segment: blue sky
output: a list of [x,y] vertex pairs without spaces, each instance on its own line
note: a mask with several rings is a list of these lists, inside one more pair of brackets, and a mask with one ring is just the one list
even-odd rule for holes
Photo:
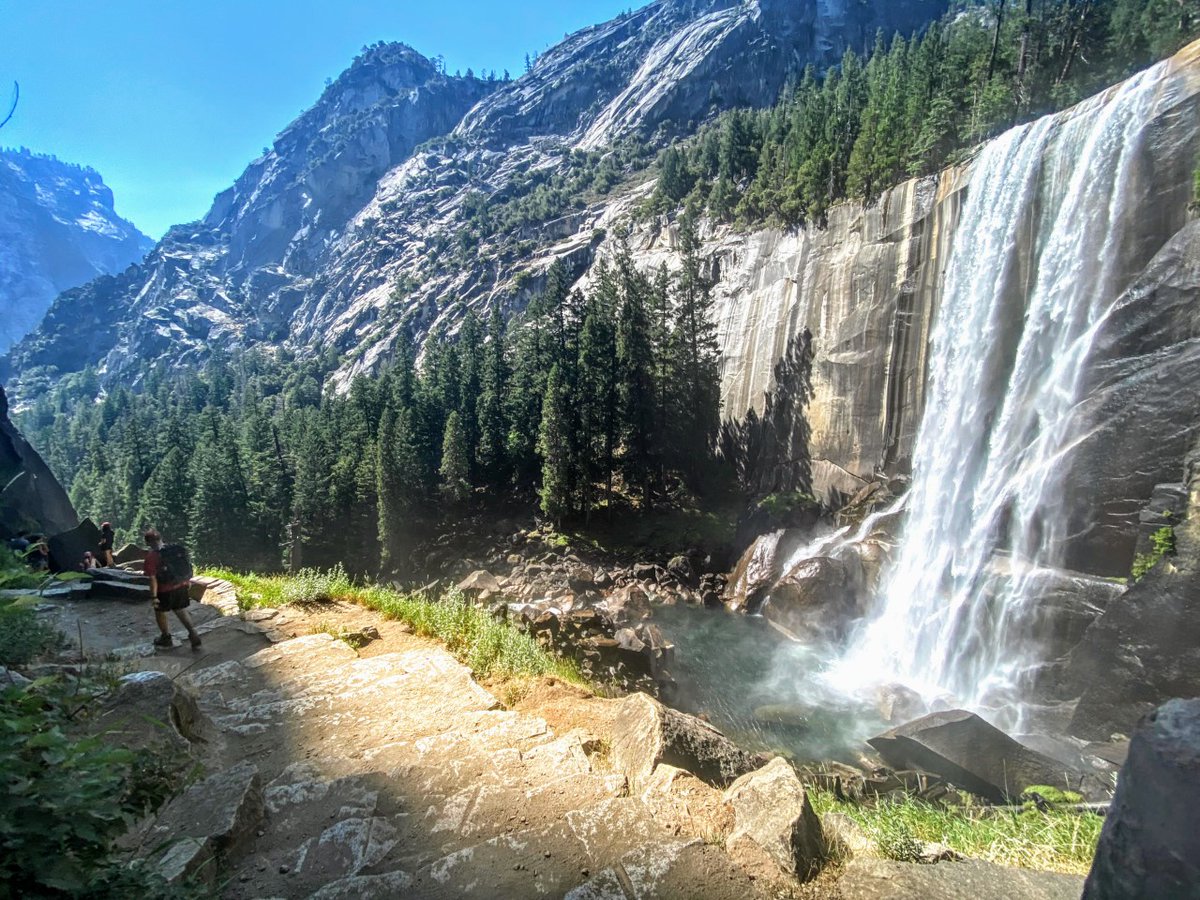
[[430,57],[442,54],[449,70],[472,68],[521,73],[526,52],[540,52],[577,28],[609,19],[641,0],[341,0],[0,0],[0,105],[7,105],[13,79],[21,83],[21,101],[15,117],[0,133],[2,146],[22,146],[96,168],[115,192],[117,211],[156,239],[171,225],[200,218],[211,202],[286,124],[318,97],[326,78],[340,74],[364,45],[380,40],[402,40]]

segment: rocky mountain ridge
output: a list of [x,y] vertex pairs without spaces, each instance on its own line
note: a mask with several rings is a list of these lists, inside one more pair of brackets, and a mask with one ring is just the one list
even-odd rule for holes
[[[343,354],[345,375],[372,368],[385,358],[402,322],[423,334],[439,319],[452,326],[466,305],[480,306],[497,298],[510,310],[522,306],[551,256],[570,256],[578,272],[587,264],[592,220],[612,206],[608,196],[561,216],[467,247],[459,239],[475,196],[520,195],[616,141],[682,133],[715,110],[772,103],[785,80],[807,64],[827,68],[849,47],[862,49],[878,28],[911,32],[944,13],[946,0],[911,0],[888,4],[707,0],[659,0],[635,12],[575,34],[541,57],[531,72],[511,85],[445,77],[427,60],[402,45],[377,46],[366,53],[222,195],[202,222],[173,229],[140,269],[127,276],[95,283],[61,298],[38,333],[14,350],[2,367],[15,392],[93,364],[104,381],[136,380],[149,363],[197,361],[214,345],[284,344],[302,353],[332,347]],[[141,317],[152,325],[132,331],[118,325]],[[450,138],[413,152],[421,143],[449,134]],[[581,226],[589,237],[577,246]],[[570,235],[576,244],[555,246]]]
[[0,150],[0,304],[6,312],[0,326],[0,352],[4,352],[34,329],[57,295],[100,276],[115,273],[140,260],[154,243],[115,211],[113,194],[96,171],[24,150]]

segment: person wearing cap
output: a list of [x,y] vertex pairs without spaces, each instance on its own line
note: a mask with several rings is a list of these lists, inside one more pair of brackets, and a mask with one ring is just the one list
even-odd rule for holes
[[101,524],[101,539],[98,548],[97,558],[99,566],[112,568],[115,565],[113,555],[114,551],[115,537],[113,526],[108,521]]

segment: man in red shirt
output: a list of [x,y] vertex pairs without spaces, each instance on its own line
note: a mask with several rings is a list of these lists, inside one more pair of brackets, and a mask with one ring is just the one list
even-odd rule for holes
[[174,646],[166,613],[172,610],[187,630],[192,650],[200,649],[202,643],[201,639],[185,609],[190,603],[189,589],[190,580],[167,583],[160,583],[158,576],[162,565],[161,557],[162,541],[158,531],[152,528],[143,533],[149,549],[144,565],[144,574],[150,578],[150,589],[156,622],[162,634],[153,642],[156,647],[164,648]]

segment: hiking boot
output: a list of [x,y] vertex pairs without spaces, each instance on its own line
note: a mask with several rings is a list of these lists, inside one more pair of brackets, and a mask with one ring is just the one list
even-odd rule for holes
[[199,634],[193,634],[189,636],[190,644],[192,650],[199,650],[202,646],[202,641]]
[[160,648],[171,648],[174,644],[171,634],[162,634],[152,642],[154,646]]

